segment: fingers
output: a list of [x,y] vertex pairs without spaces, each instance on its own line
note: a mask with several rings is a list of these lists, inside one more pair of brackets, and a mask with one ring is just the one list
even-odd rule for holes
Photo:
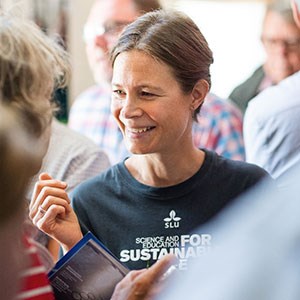
[[139,270],[132,274],[132,279],[135,279],[135,277],[139,277],[142,278],[144,277],[143,281],[151,282],[160,281],[166,278],[167,273],[171,266],[174,266],[177,260],[177,257],[173,254],[167,254],[155,263],[148,269]]
[[40,206],[38,206],[36,210],[32,211],[30,211],[29,216],[33,218],[34,216],[38,214],[43,215],[46,213],[51,206],[56,205],[61,206],[65,208],[66,213],[70,212],[71,207],[70,206],[70,201],[68,200],[63,199],[59,197],[56,197],[52,195],[51,196],[47,196]]
[[135,271],[131,271],[129,274],[131,280],[133,281],[137,279],[144,282],[141,284],[144,285],[146,281],[147,282],[154,282],[165,278],[164,276],[169,268],[174,264],[177,259],[175,255],[171,254],[168,254],[159,260],[148,269],[144,269]]
[[44,215],[46,212],[46,210],[42,208],[42,207],[40,204],[38,211],[39,209],[39,213],[42,215]]
[[67,208],[70,203],[70,199],[68,197],[67,193],[63,190],[59,188],[54,188],[46,186],[44,186],[41,190],[36,199],[33,200],[30,204],[29,211],[29,215],[31,219],[38,213],[40,205],[44,210],[47,210],[52,204],[56,204],[64,206]]
[[41,180],[54,179],[47,173],[44,172],[39,175],[39,180]]
[[42,173],[39,177],[39,181],[35,185],[34,193],[29,206],[29,216],[33,223],[41,230],[50,234],[52,229],[55,227],[55,223],[57,222],[56,218],[64,219],[67,213],[71,212],[70,200],[65,190],[67,186],[66,183],[53,179],[50,175],[46,173]]
[[61,205],[56,205],[54,204],[46,210],[42,209],[44,208],[39,208],[39,212],[34,216],[32,220],[35,225],[41,230],[51,235],[53,230],[54,229],[57,222],[57,216],[64,216],[66,213],[66,209],[65,207]]
[[44,186],[56,187],[57,188],[64,189],[64,191],[67,187],[67,185],[66,183],[52,178],[49,174],[45,173],[41,173],[39,176],[39,180],[35,185],[32,197],[32,199],[36,199],[39,194],[41,190]]
[[158,261],[148,269],[143,272],[136,277],[134,287],[134,294],[133,292],[134,298],[132,299],[151,299],[161,290],[163,286],[163,282],[168,276],[168,270],[176,260],[176,256],[172,254],[168,254]]
[[148,269],[148,280],[154,281],[166,277],[163,277],[169,268],[175,263],[177,259],[175,255],[171,254],[167,254],[169,255],[166,255],[154,264]]
[[60,243],[64,250],[67,251],[77,243],[82,237],[80,226],[76,215],[72,208],[70,200],[66,192],[67,184],[61,181],[53,179],[48,173],[43,173],[39,175],[39,180],[35,185],[34,191],[29,208],[29,215],[34,225]]
[[119,282],[116,286],[111,300],[125,300],[153,299],[163,286],[162,281],[167,271],[170,267],[176,260],[176,255],[168,254],[158,261],[152,266],[148,269],[145,269],[136,271],[132,271],[127,274],[123,280]]
[[52,179],[53,178],[46,173],[42,173],[39,177],[40,179],[35,185],[35,186],[32,198],[29,206],[30,212],[30,217],[33,218],[33,216],[37,213],[38,209],[39,206],[43,204],[43,208],[45,209],[44,202],[45,200],[50,201],[50,199],[46,197],[52,196],[63,199],[68,203],[70,203],[70,201],[66,192],[65,191],[67,184],[58,180]]
[[[53,222],[58,216],[60,219],[64,219],[69,212],[71,212],[72,209],[68,201],[65,200],[57,197],[52,196],[48,196],[42,204],[32,210],[30,210],[29,215],[34,225],[35,225],[40,229],[44,231],[46,227],[41,225],[48,222]],[[54,220],[48,220],[48,218],[52,218]],[[41,223],[40,220],[44,220]]]

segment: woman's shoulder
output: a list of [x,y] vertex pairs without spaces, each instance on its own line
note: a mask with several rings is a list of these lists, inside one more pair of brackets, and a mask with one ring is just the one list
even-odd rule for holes
[[264,182],[268,182],[272,185],[276,186],[275,182],[266,170],[254,164],[247,163],[247,162],[231,160],[223,157],[213,152],[209,151],[207,154],[208,159],[210,159],[209,173],[210,183],[213,187],[218,187],[218,190],[222,190],[223,194],[230,195],[231,199],[233,199],[242,194],[248,190],[253,188],[259,184]]
[[211,172],[215,172],[219,174],[221,173],[225,177],[233,177],[238,179],[247,178],[248,180],[252,179],[257,180],[267,177],[271,178],[267,171],[259,166],[254,164],[242,161],[228,159],[212,151],[205,150],[207,161],[210,165]]

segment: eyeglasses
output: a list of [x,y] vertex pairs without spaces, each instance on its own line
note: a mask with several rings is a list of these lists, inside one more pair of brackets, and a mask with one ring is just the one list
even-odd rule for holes
[[275,39],[264,37],[261,38],[261,39],[265,48],[271,51],[274,50],[278,49],[279,45],[280,47],[284,47],[287,51],[299,51],[300,49],[300,38],[286,39]]
[[83,38],[86,43],[92,42],[98,36],[106,35],[109,36],[113,36],[119,34],[124,27],[130,23],[126,22],[118,22],[114,21],[112,22],[108,22],[102,25],[95,26],[87,25],[84,26],[83,34]]

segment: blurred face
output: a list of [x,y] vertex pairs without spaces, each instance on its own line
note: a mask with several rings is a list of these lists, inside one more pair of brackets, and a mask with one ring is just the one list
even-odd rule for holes
[[137,13],[131,0],[101,0],[96,1],[90,12],[88,19],[84,28],[84,37],[86,45],[86,51],[89,64],[94,76],[95,83],[110,83],[112,74],[111,65],[109,59],[109,53],[117,39],[124,26],[130,23],[137,18]]
[[266,17],[263,27],[262,37],[262,41],[267,55],[267,59],[265,65],[265,71],[274,83],[276,83],[300,70],[300,31],[296,25],[288,22],[276,12],[269,12]]
[[49,124],[43,133],[39,140],[40,141],[41,153],[41,154],[43,158],[46,154],[47,153],[50,141],[52,129],[51,125],[52,123],[52,121],[51,120]]
[[1,224],[0,233],[0,240],[1,244],[0,251],[0,264],[1,266],[0,281],[1,299],[5,299],[10,300],[16,299],[16,295],[20,286],[19,278],[20,272],[24,270],[27,264],[27,258],[23,250],[21,242],[20,242],[22,234],[22,225],[23,219],[22,215],[18,212],[13,216],[5,224]]
[[152,58],[143,52],[135,50],[118,54],[114,64],[112,84],[112,112],[123,134],[128,150],[135,154],[160,153],[164,153],[168,154],[173,149],[177,149],[187,142],[191,139],[192,114],[191,109],[192,99],[192,95],[183,93],[169,66]]
[[51,99],[51,94],[52,88],[48,90],[43,98],[41,95],[40,99],[42,104],[45,105],[48,110],[49,115],[47,116],[45,115],[46,120],[45,121],[47,125],[43,132],[39,138],[39,144],[41,156],[44,157],[47,153],[50,141],[52,129],[51,125],[53,121],[53,110],[51,106],[51,101],[48,99]]

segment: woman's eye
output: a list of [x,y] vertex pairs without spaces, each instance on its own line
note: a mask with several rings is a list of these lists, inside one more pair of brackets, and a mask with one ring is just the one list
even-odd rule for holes
[[125,93],[121,90],[113,90],[113,93],[117,95],[122,95]]
[[141,93],[142,96],[147,96],[145,97],[149,96],[147,97],[151,96],[155,96],[155,95],[149,92],[143,91]]

